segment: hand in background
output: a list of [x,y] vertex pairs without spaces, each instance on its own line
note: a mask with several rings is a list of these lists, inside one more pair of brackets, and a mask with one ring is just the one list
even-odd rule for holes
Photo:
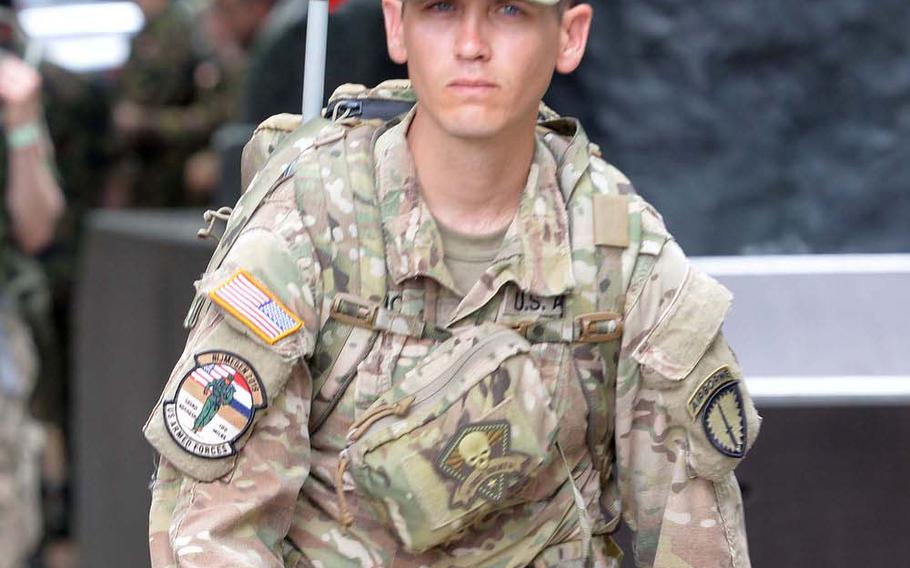
[[16,57],[10,55],[0,58],[0,103],[2,103],[4,128],[9,129],[40,119],[41,115],[41,89],[42,81],[38,72]]

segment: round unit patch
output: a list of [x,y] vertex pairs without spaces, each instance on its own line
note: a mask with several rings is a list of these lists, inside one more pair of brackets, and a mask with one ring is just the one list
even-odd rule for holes
[[184,376],[179,385],[175,397],[162,405],[167,429],[176,443],[193,455],[205,458],[224,458],[237,453],[234,444],[245,433],[252,423],[256,410],[267,406],[266,394],[255,371],[250,364],[238,356],[224,351],[211,351],[195,355],[196,365]]

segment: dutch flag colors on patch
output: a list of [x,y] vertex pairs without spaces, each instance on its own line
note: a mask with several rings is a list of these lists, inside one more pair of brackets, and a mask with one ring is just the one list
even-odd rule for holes
[[232,398],[229,404],[230,411],[224,414],[225,419],[239,429],[243,428],[252,413],[253,403],[250,388],[241,374],[226,364],[214,364],[204,367],[198,367],[191,373],[194,383],[185,385],[185,389],[193,393],[200,402],[206,399],[204,392],[206,387],[215,380],[228,379],[233,388]]
[[210,298],[242,322],[266,342],[272,344],[293,333],[303,326],[303,322],[279,301],[266,287],[245,270],[239,270],[224,283],[209,293]]

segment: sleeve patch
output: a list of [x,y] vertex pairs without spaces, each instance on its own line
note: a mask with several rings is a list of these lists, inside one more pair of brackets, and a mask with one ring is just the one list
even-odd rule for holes
[[715,391],[708,400],[705,406],[702,417],[702,423],[706,436],[714,448],[722,454],[732,458],[743,458],[746,452],[747,426],[742,395],[740,391],[738,381],[726,384]]
[[266,393],[255,370],[248,362],[236,355],[223,351],[209,351],[196,355],[195,364],[183,377],[173,398],[164,402],[162,408],[165,426],[174,441],[187,452],[195,456],[212,459],[223,458],[236,454],[235,442],[244,435],[253,421],[256,411],[267,406]]
[[303,327],[303,322],[292,312],[264,285],[245,270],[239,270],[224,282],[209,293],[210,298],[254,332],[258,336],[271,345],[299,330]]

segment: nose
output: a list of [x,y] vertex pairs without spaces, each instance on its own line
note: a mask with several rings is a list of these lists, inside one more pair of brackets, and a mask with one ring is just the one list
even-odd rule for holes
[[486,26],[483,16],[475,12],[467,12],[460,20],[456,34],[455,44],[455,53],[457,58],[468,61],[479,60],[489,60],[491,51],[487,36]]

